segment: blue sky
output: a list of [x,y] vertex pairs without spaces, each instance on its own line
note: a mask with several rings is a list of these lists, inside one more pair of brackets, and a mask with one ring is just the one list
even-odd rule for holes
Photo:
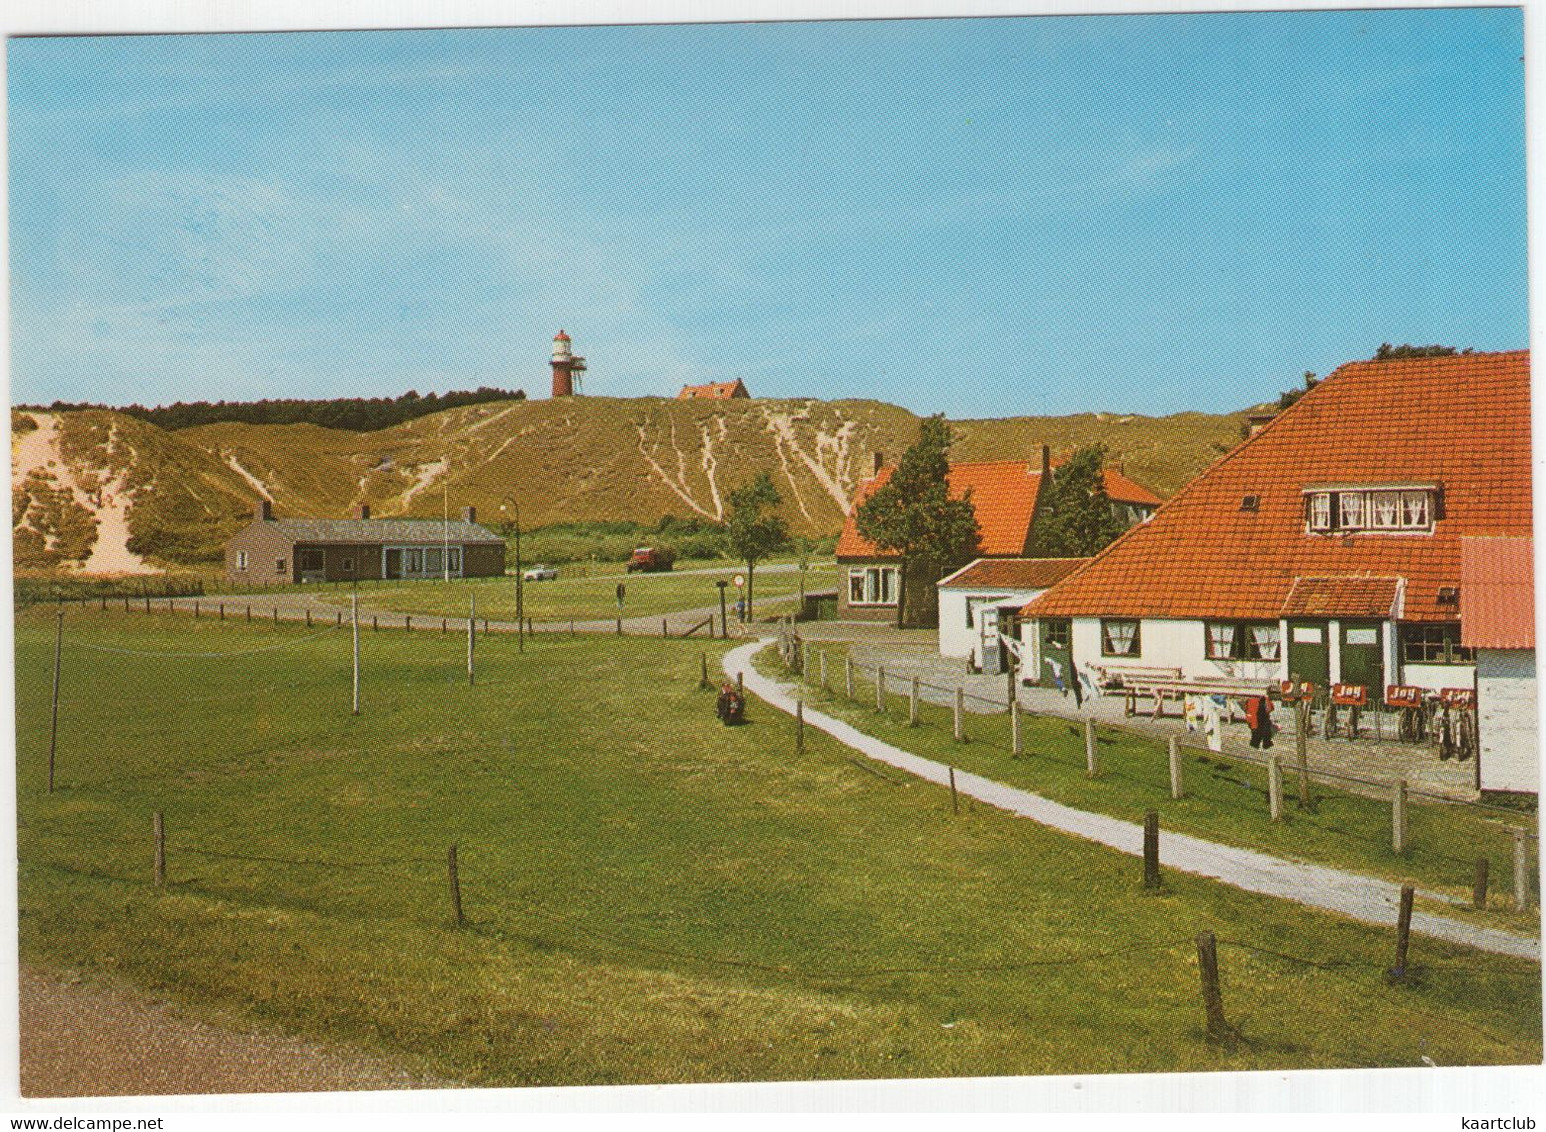
[[1391,340],[1503,349],[1528,346],[1522,30],[1518,9],[1461,9],[217,36],[20,39],[8,43],[13,401],[141,401],[366,395],[503,385],[545,396],[549,342],[561,326],[590,361],[589,393],[671,396],[682,383],[743,377],[757,396],[872,397],[961,417],[1097,410],[1150,413],[1241,408]]

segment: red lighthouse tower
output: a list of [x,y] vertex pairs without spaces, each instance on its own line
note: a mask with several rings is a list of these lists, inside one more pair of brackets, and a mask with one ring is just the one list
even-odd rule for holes
[[572,354],[570,337],[561,329],[554,339],[551,363],[553,373],[552,396],[556,398],[570,396],[576,394],[574,375],[586,371],[585,358]]

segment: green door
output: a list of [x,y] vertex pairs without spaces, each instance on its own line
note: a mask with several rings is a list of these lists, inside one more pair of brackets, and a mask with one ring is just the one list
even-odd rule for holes
[[1323,690],[1329,683],[1329,647],[1327,638],[1328,624],[1324,621],[1289,621],[1288,661],[1290,678],[1297,681],[1310,681]]
[[1368,687],[1371,704],[1384,694],[1384,669],[1381,639],[1381,623],[1377,621],[1343,621],[1341,625],[1340,660],[1341,682]]
[[1066,687],[1074,679],[1071,643],[1071,620],[1064,618],[1043,618],[1038,623],[1040,667],[1040,673],[1024,673],[1023,678],[1036,679],[1041,685],[1055,685],[1055,676],[1059,676]]

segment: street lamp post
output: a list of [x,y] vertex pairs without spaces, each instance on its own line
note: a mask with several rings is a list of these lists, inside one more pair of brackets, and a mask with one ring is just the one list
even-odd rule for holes
[[506,510],[506,502],[513,513],[515,526],[516,582],[516,605],[518,652],[524,652],[524,644],[525,628],[523,591],[524,575],[521,551],[519,505],[511,496],[505,496],[500,506],[502,511]]

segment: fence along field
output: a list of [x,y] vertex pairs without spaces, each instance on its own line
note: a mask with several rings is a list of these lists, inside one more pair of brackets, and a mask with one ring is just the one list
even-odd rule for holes
[[[1392,783],[1316,769],[1310,774],[1311,804],[1303,807],[1283,783],[1294,767],[1267,757],[1215,753],[1086,719],[1081,723],[1010,707],[1010,702],[884,673],[884,666],[862,664],[785,634],[779,655],[809,701],[890,743],[1071,805],[1130,819],[1157,805],[1170,829],[1284,856],[1416,883],[1444,897],[1443,911],[1535,935],[1540,929],[1536,866],[1537,815],[1481,802],[1457,803]],[[1373,786],[1385,799],[1352,791],[1354,786]]]
[[[453,634],[362,633],[362,712],[350,714],[351,636],[335,627],[85,608],[68,610],[62,637],[56,792],[45,787],[56,619],[51,609],[18,615],[19,896],[22,958],[45,966],[113,975],[198,1005],[234,1010],[299,1031],[426,1060],[447,1077],[485,1085],[1379,1065],[1526,1063],[1540,1059],[1539,966],[1416,938],[1410,960],[1422,979],[1390,986],[1394,939],[1383,932],[1172,873],[1153,891],[1130,859],[967,802],[953,814],[948,791],[865,765],[819,734],[792,755],[787,721],[754,702],[747,727],[721,728],[702,674],[704,642],[541,636],[519,654],[511,637],[478,637],[477,683],[467,682],[465,641]],[[1213,933],[1225,1030],[1209,1026],[1199,937]],[[448,850],[454,844],[462,923],[457,927]],[[161,813],[164,883],[157,885],[155,814]]]

